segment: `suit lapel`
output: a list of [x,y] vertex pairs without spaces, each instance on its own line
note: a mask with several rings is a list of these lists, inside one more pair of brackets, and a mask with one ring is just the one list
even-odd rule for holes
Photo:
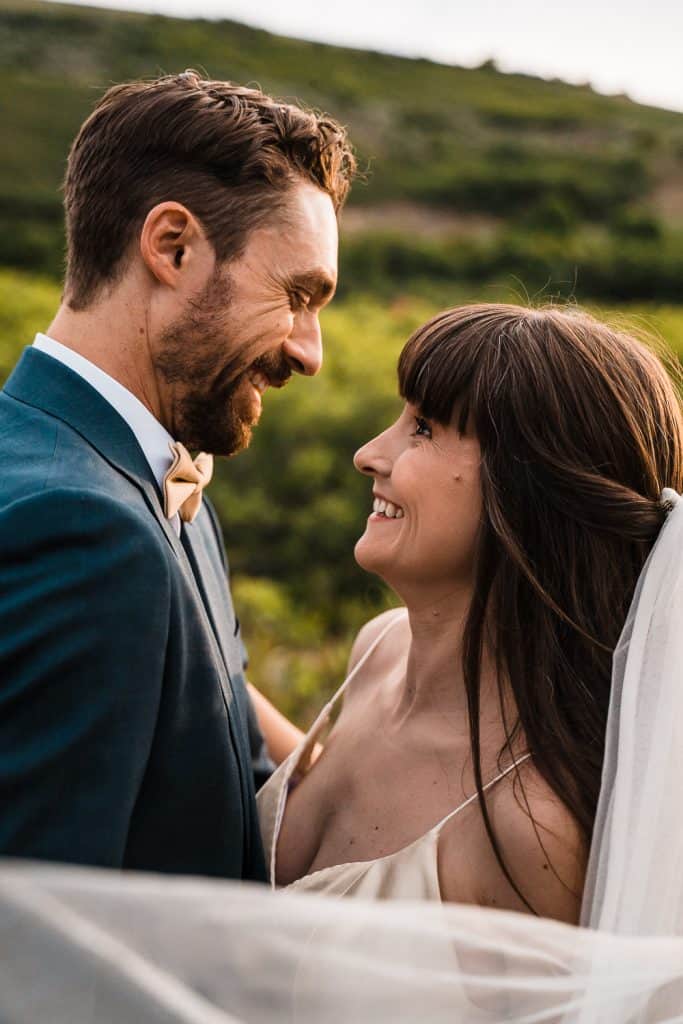
[[5,386],[4,391],[13,398],[39,409],[59,419],[76,431],[108,462],[140,490],[176,556],[185,577],[207,618],[207,628],[217,647],[217,662],[223,669],[221,680],[228,707],[233,703],[230,683],[224,678],[229,669],[229,631],[234,625],[234,616],[220,584],[207,549],[208,526],[205,509],[199,514],[205,530],[197,523],[185,527],[191,562],[184,546],[164,513],[161,495],[149,464],[132,431],[116,410],[86,381],[65,365],[39,350],[27,348]]
[[[246,808],[250,803],[250,782],[247,775],[251,776],[251,770],[242,768],[251,764],[251,755],[248,736],[248,728],[234,690],[235,684],[232,673],[241,670],[241,651],[236,643],[234,633],[236,622],[222,570],[217,574],[215,557],[211,555],[215,542],[206,509],[202,507],[194,523],[182,525],[182,541],[193,571],[214,639],[220,652],[223,671],[220,677],[226,703],[231,710],[228,720],[233,741],[241,752],[240,765],[240,779]],[[249,857],[249,830],[245,830],[245,857]]]
[[[215,543],[206,509],[202,509],[194,525],[185,527],[187,550],[164,514],[161,494],[149,464],[133,433],[123,418],[90,384],[65,365],[39,350],[27,348],[3,389],[10,397],[40,410],[62,421],[78,433],[114,468],[138,488],[174,553],[203,620],[207,638],[213,649],[213,660],[226,704],[228,728],[237,759],[246,822],[250,819],[249,752],[245,723],[233,691],[230,675],[231,655],[235,650],[234,631],[235,621],[227,590],[217,572],[210,552],[214,551]],[[248,844],[247,828],[244,842]]]
[[224,570],[216,571],[215,542],[206,509],[202,508],[194,523],[182,525],[182,543],[187,554],[220,655],[225,672],[225,682],[221,679],[226,700],[234,705],[235,713],[240,720],[241,729],[246,740],[246,726],[239,709],[239,702],[235,697],[233,673],[241,671],[241,649],[235,639],[236,620],[225,582]]
[[229,669],[234,641],[235,619],[233,609],[227,597],[224,574],[221,567],[220,575],[216,569],[215,555],[210,554],[215,545],[212,532],[207,520],[206,510],[202,508],[196,520],[190,524],[183,524],[182,541],[194,570],[202,596],[226,665]]
[[215,648],[214,658],[227,706],[234,713],[234,700],[228,674],[226,648],[221,636],[225,631],[221,624],[220,606],[205,552],[200,549],[194,566],[190,563],[185,549],[163,510],[161,495],[149,464],[132,431],[116,410],[86,381],[65,365],[39,350],[27,348],[3,389],[11,397],[41,410],[59,419],[76,431],[113,467],[140,490],[173,551],[188,585],[195,594],[198,605],[206,621],[206,630]]
[[86,381],[68,367],[37,349],[27,348],[5,385],[4,391],[13,398],[56,417],[76,431],[106,460],[141,491],[149,508],[185,570],[190,571],[184,551],[172,526],[165,516],[158,487],[146,458],[129,426],[114,408]]

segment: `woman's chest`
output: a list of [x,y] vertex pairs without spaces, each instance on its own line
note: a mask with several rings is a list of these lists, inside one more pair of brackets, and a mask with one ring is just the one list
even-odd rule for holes
[[432,750],[412,749],[407,736],[398,745],[394,739],[375,735],[370,742],[364,730],[347,728],[334,734],[316,765],[289,793],[277,847],[276,883],[283,886],[307,874],[334,865],[382,858],[404,848],[429,831],[467,797],[462,785],[463,764],[454,751],[448,756],[436,742]]

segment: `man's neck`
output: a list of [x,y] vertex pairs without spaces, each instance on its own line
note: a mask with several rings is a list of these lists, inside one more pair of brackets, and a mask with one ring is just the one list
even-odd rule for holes
[[88,360],[128,390],[162,423],[161,402],[149,354],[147,326],[143,316],[134,313],[122,302],[104,302],[85,312],[74,312],[63,302],[46,332],[50,337]]

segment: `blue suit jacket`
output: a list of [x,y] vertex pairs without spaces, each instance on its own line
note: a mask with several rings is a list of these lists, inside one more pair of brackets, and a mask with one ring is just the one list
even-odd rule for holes
[[255,805],[252,759],[259,741],[243,677],[243,650],[226,578],[227,567],[215,514],[205,501],[195,523],[184,526],[182,543],[163,513],[157,484],[133,433],[114,409],[82,378],[43,352],[27,348],[0,396],[0,854],[106,866],[255,879],[266,879]]

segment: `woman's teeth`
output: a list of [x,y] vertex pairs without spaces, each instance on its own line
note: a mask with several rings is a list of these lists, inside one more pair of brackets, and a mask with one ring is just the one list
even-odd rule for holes
[[375,498],[373,502],[373,512],[377,514],[382,515],[388,518],[394,518],[399,519],[404,517],[404,512],[402,508],[394,504],[383,499]]

